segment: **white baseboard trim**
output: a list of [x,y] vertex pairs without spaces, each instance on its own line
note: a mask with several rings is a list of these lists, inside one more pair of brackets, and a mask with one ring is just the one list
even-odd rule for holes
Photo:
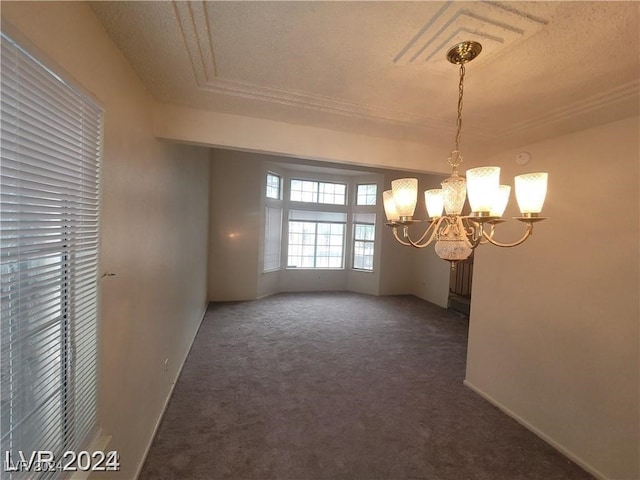
[[[88,452],[102,452],[106,453],[108,445],[111,440],[111,436],[104,435],[102,429],[99,429],[96,433],[89,445],[87,449]],[[89,470],[81,471],[79,470],[72,473],[69,477],[64,477],[68,480],[88,480],[93,473]]]
[[607,476],[562,445],[544,433],[486,393],[465,379],[463,383],[465,385],[490,403],[515,420],[520,424],[536,435],[591,474],[601,480],[610,480]]
[[156,436],[167,407],[172,395],[178,379],[180,376],[185,363],[193,346],[194,341],[199,331],[207,311],[209,301],[207,301],[204,306],[200,322],[191,340],[189,348],[183,359],[177,374],[172,383],[169,391],[155,425],[151,436],[147,444],[142,457],[136,469],[134,479],[138,480],[145,462],[153,442]]

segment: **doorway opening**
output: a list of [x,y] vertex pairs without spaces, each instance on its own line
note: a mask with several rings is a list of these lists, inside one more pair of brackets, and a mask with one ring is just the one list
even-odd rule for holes
[[470,313],[471,293],[473,270],[473,253],[470,257],[457,263],[455,269],[451,269],[450,278],[448,304],[448,308],[463,314],[468,317]]

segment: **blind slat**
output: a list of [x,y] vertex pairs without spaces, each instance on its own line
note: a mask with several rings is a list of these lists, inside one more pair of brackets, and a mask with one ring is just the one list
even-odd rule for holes
[[[2,363],[0,414],[4,422],[0,450],[7,452],[49,450],[60,452],[79,449],[95,427],[97,396],[97,298],[99,223],[99,182],[103,116],[101,109],[2,33],[0,100],[0,262],[0,297],[2,301],[0,327],[0,351]],[[37,478],[57,478],[58,473],[37,473]]]

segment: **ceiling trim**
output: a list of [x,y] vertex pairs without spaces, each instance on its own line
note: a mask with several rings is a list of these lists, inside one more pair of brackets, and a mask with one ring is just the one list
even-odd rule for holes
[[[216,64],[215,47],[211,30],[211,20],[204,1],[185,2],[173,0],[173,11],[187,51],[197,88],[204,92],[342,116],[354,119],[376,122],[438,133],[450,133],[453,128],[451,122],[436,119],[425,115],[381,108],[366,104],[299,91],[268,87],[254,83],[221,77]],[[483,0],[477,3],[481,8],[473,12],[464,7],[465,3],[447,2],[425,23],[390,62],[408,65],[426,61],[436,74],[452,66],[446,61],[444,53],[451,44],[463,37],[475,37],[486,43],[493,43],[496,48],[487,48],[489,54],[483,55],[479,62],[485,62],[534,34],[550,22],[546,19],[507,3]],[[527,130],[540,128],[551,123],[558,123],[611,106],[625,102],[637,104],[640,91],[640,81],[636,80],[608,90],[509,125],[503,130],[483,131],[481,126],[472,132],[475,138],[491,141],[515,137]],[[487,27],[492,27],[492,33],[487,33]]]
[[197,86],[201,90],[217,94],[243,98],[344,116],[360,120],[371,120],[400,125],[424,128],[428,126],[431,131],[449,132],[451,128],[450,123],[437,120],[428,116],[378,108],[366,104],[356,103],[334,98],[294,91],[262,86],[254,83],[222,78],[217,71],[213,43],[204,2],[185,2],[173,0],[174,13],[188,53]]
[[493,137],[497,139],[507,138],[520,133],[526,130],[537,128],[552,123],[561,122],[579,115],[584,115],[617,103],[626,102],[637,106],[640,95],[640,80],[637,80],[618,86],[607,91],[583,98],[566,106],[548,111],[543,115],[538,116],[516,124],[510,128],[497,133]]
[[382,121],[393,124],[424,127],[428,126],[432,130],[447,132],[452,128],[450,123],[436,120],[427,116],[396,111],[375,108],[370,105],[355,103],[333,98],[292,91],[266,87],[250,83],[220,78],[217,78],[200,86],[201,89],[214,93],[262,101],[340,115],[357,119]]

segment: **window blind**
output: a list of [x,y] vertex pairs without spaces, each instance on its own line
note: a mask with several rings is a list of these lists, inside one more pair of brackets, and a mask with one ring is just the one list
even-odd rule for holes
[[345,223],[347,219],[347,214],[343,212],[327,212],[312,210],[289,210],[289,220],[296,221],[330,222]]
[[[19,450],[27,454],[39,450],[48,450],[60,455],[66,450],[80,450],[95,429],[97,396],[97,285],[98,275],[99,171],[103,114],[101,109],[2,33],[1,57],[0,194],[0,271],[1,305],[0,338],[1,389],[0,400],[1,451],[17,458]],[[44,472],[38,478],[56,478],[57,472]],[[25,478],[23,473],[9,473],[7,478]]]
[[265,229],[264,250],[264,272],[280,269],[281,261],[281,247],[282,225],[282,208],[276,207],[266,207]]
[[376,214],[374,213],[355,213],[353,216],[353,222],[355,223],[370,224],[375,225],[376,221]]

